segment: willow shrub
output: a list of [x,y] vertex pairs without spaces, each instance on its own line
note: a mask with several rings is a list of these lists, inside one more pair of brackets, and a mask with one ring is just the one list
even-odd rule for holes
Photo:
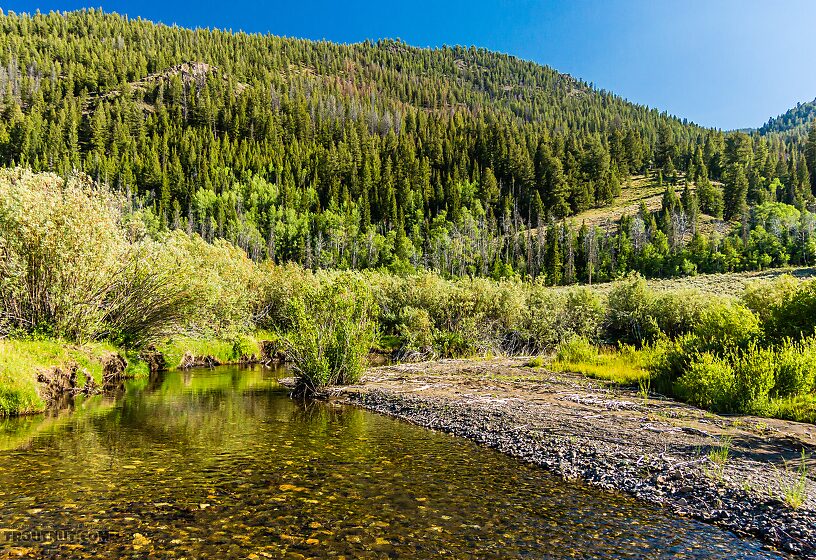
[[117,218],[112,199],[78,178],[65,181],[55,175],[33,173],[21,170],[5,170],[0,173],[0,309],[2,313],[4,330],[31,332],[37,331],[73,339],[87,339],[104,330],[104,302],[114,283],[119,261],[125,250],[117,229]]
[[328,385],[349,384],[358,381],[365,367],[368,354],[375,339],[377,310],[371,289],[359,274],[339,274],[317,286],[307,286],[289,302],[289,315],[292,320],[291,328],[282,337],[298,381],[294,394],[300,396],[315,394]]
[[802,282],[795,287],[790,287],[782,293],[780,298],[771,306],[770,311],[764,325],[766,335],[769,340],[776,341],[786,337],[797,339],[803,336],[813,335],[816,330],[816,281]]
[[726,412],[733,408],[733,396],[735,375],[733,367],[728,360],[708,352],[690,358],[682,375],[680,375],[674,383],[673,392],[684,401],[703,408]]
[[380,311],[379,322],[387,334],[400,336],[407,348],[427,355],[446,356],[460,356],[481,353],[518,352],[521,338],[516,335],[521,325],[526,302],[527,286],[517,281],[494,281],[478,278],[465,278],[446,280],[434,273],[424,272],[405,276],[394,276],[377,273],[365,277],[372,285]]
[[816,389],[816,339],[810,338],[795,342],[788,340],[784,341],[778,352],[777,374],[774,387],[772,392],[775,397],[785,397],[812,394]]
[[540,284],[530,286],[521,329],[527,338],[527,348],[534,352],[538,352],[551,349],[566,341],[576,338],[584,338],[596,343],[600,335],[606,310],[599,296],[589,288],[578,287],[567,290],[553,290]]
[[[12,334],[42,334],[81,342],[106,339],[130,346],[138,346],[161,338],[189,324],[203,292],[191,283],[201,278],[190,265],[199,261],[205,252],[201,245],[181,249],[171,241],[184,237],[187,245],[195,245],[194,237],[178,232],[168,235],[170,241],[153,239],[145,233],[144,221],[132,215],[125,219],[124,200],[95,186],[83,174],[64,179],[52,174],[13,169],[0,171],[0,336]],[[232,280],[221,293],[214,296],[219,302],[228,299],[237,283]]]
[[662,337],[674,338],[694,331],[708,307],[713,303],[710,296],[705,296],[696,289],[687,289],[658,292],[651,289],[644,278],[637,273],[633,273],[614,284],[608,295],[605,325],[605,333],[611,342],[631,342],[639,345],[653,342]]

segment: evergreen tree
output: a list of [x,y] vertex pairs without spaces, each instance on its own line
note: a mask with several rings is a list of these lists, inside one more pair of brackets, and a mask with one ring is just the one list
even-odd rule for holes
[[724,216],[726,220],[740,220],[747,212],[747,203],[748,181],[743,166],[735,162],[732,166],[729,172],[729,178],[724,191]]

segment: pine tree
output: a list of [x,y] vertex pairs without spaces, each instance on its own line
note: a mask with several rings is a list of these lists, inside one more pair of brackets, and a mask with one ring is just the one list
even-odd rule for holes
[[546,242],[547,250],[546,248],[545,264],[547,275],[548,283],[552,285],[559,285],[562,279],[563,265],[563,256],[559,231],[560,228],[554,223],[550,223],[547,227]]
[[729,178],[724,191],[724,216],[727,221],[740,220],[747,212],[747,203],[748,181],[743,167],[739,164],[733,164],[729,172]]
[[816,122],[811,127],[809,131],[805,148],[805,158],[808,170],[810,171],[810,184],[812,187],[816,187]]

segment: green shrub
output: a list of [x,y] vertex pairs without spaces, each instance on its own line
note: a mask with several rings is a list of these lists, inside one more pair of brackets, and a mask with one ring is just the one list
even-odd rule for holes
[[544,367],[545,363],[545,359],[541,356],[534,356],[527,361],[524,365],[531,368],[539,368]]
[[375,323],[377,311],[370,287],[358,276],[353,274],[342,274],[318,287],[305,290],[302,296],[291,301],[292,329],[283,338],[298,379],[298,386],[295,391],[296,396],[312,394],[329,385],[354,383],[358,380],[365,366],[367,355],[375,340]]
[[776,382],[772,392],[774,396],[779,397],[799,395],[810,393],[816,389],[816,339],[810,338],[797,343],[788,340],[784,341],[778,349]]
[[658,294],[652,300],[647,313],[649,317],[653,318],[661,334],[673,338],[693,331],[707,307],[712,303],[710,297],[703,296],[698,290],[690,289],[669,291]]
[[[199,276],[190,265],[201,261],[205,251],[199,246],[183,255],[167,240],[156,241],[147,236],[144,221],[136,214],[125,216],[123,199],[94,186],[86,176],[78,174],[64,180],[52,174],[17,170],[0,170],[0,335],[9,333],[42,334],[79,342],[107,339],[133,347],[156,341],[188,324],[194,311],[203,307],[196,283]],[[220,299],[224,300],[239,292],[233,279],[230,289],[221,291]],[[194,237],[176,231],[168,236],[171,240],[184,238],[188,244],[194,243]],[[230,278],[236,273],[223,262],[199,264],[229,271]]]
[[434,348],[434,329],[432,321],[428,312],[424,309],[418,309],[410,306],[406,306],[398,312],[396,330],[399,336],[402,340],[406,348],[423,352],[432,352]]
[[563,307],[562,315],[559,319],[559,340],[564,340],[572,336],[583,337],[593,341],[597,340],[602,324],[605,313],[605,308],[598,295],[589,288],[579,287],[568,291]]
[[607,335],[613,340],[640,344],[657,339],[660,332],[656,319],[650,313],[656,296],[648,287],[644,278],[635,273],[614,284],[609,294],[606,322]]
[[258,343],[252,338],[245,335],[239,335],[232,337],[232,346],[231,361],[236,361],[245,356],[258,355],[259,353]]
[[668,394],[672,394],[675,381],[685,374],[688,370],[693,357],[697,354],[702,345],[700,340],[695,334],[685,334],[674,340],[662,338],[656,342],[650,347],[646,367],[650,374],[656,391]]
[[788,273],[770,281],[755,281],[747,284],[742,295],[742,301],[759,319],[761,323],[767,324],[774,314],[774,310],[778,308],[793,294],[799,289],[801,282]]
[[305,290],[315,289],[323,282],[330,280],[331,276],[327,274],[317,275],[294,264],[289,264],[280,266],[264,265],[259,271],[261,278],[257,297],[254,301],[251,313],[255,324],[262,329],[274,332],[286,332],[292,329],[296,318],[292,314],[291,301],[302,298]]
[[0,175],[0,304],[0,316],[11,319],[10,327],[29,333],[45,330],[52,335],[84,340],[93,338],[103,329],[104,301],[115,280],[119,260],[125,252],[125,245],[119,235],[112,197],[92,188],[91,182],[77,176],[67,181],[50,174],[37,174],[20,170],[4,170]]
[[765,414],[773,417],[801,422],[816,423],[816,395],[811,393],[804,395],[792,396],[772,399]]
[[758,347],[753,343],[743,351],[735,351],[734,355],[731,360],[735,378],[732,411],[747,413],[762,413],[767,406],[770,392],[774,386],[777,368],[776,356],[773,350]]
[[816,280],[801,283],[796,289],[789,289],[784,292],[780,302],[775,303],[770,309],[765,326],[765,330],[768,340],[774,342],[786,338],[798,339],[804,336],[811,336],[816,329]]
[[690,359],[686,371],[674,382],[674,392],[685,401],[697,406],[723,412],[730,411],[733,405],[733,396],[735,381],[735,372],[727,360],[706,352],[695,356]]
[[743,305],[737,302],[718,302],[710,305],[702,312],[694,332],[703,343],[708,350],[717,351],[736,347],[745,348],[760,337],[761,331],[759,321],[756,315]]
[[561,325],[559,320],[565,299],[564,293],[553,291],[542,283],[537,283],[531,286],[521,328],[526,337],[531,351],[537,352],[553,348],[564,339]]
[[604,305],[598,295],[590,289],[584,287],[574,288],[567,291],[555,291],[540,284],[535,284],[528,289],[527,306],[519,329],[526,335],[528,350],[533,351],[542,351],[555,347],[560,343],[574,337],[583,337],[597,342],[605,313]]
[[440,356],[444,358],[450,358],[471,356],[477,353],[478,350],[473,343],[473,341],[467,338],[460,332],[448,332],[444,331],[437,334],[436,339],[436,347]]

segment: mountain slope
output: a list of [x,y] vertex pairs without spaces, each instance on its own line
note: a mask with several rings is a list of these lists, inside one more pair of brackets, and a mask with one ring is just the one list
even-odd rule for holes
[[[477,48],[451,47],[424,50],[391,40],[347,45],[213,30],[171,27],[94,10],[33,15],[0,14],[0,164],[68,174],[77,170],[128,196],[150,235],[176,227],[200,233],[206,240],[226,239],[245,249],[252,258],[298,262],[312,268],[433,268],[453,274],[537,274],[546,266],[565,266],[558,244],[570,244],[568,231],[542,237],[534,250],[522,233],[551,231],[564,219],[615,204],[625,185],[626,200],[640,200],[637,190],[647,183],[662,189],[682,178],[691,185],[680,205],[668,190],[659,202],[668,209],[659,225],[652,215],[660,195],[650,192],[650,203],[634,222],[638,251],[654,241],[661,259],[673,260],[671,266],[654,266],[654,275],[689,269],[678,254],[687,235],[676,234],[672,219],[691,232],[697,194],[701,212],[739,221],[752,206],[772,199],[802,207],[811,199],[808,168],[798,147],[777,136],[762,137],[704,129],[608,93],[545,66]],[[617,276],[633,265],[610,253],[604,274]]]
[[[186,206],[191,192],[212,182],[210,168],[193,171],[195,155],[186,154],[181,137],[206,132],[223,144],[228,140],[244,157],[217,163],[268,176],[268,166],[281,155],[271,144],[296,140],[304,147],[336,150],[349,121],[361,121],[357,136],[377,136],[378,144],[392,132],[401,139],[413,136],[416,157],[428,159],[432,183],[446,183],[448,175],[469,176],[490,167],[503,189],[514,183],[528,187],[530,166],[542,136],[569,145],[578,160],[570,171],[578,173],[586,143],[602,143],[601,167],[610,151],[608,135],[615,130],[634,133],[626,154],[620,141],[615,163],[640,165],[644,154],[650,157],[660,125],[669,127],[679,146],[688,145],[702,130],[586,85],[549,68],[474,48],[417,49],[395,41],[343,45],[219,31],[174,28],[92,11],[29,16],[6,15],[0,18],[0,86],[5,114],[12,121],[5,133],[10,136],[0,155],[6,164],[19,163],[63,171],[79,166],[96,175],[103,171],[95,160],[104,161],[109,182],[160,191],[144,136],[178,153],[185,186],[169,194]],[[573,211],[599,197],[573,183]],[[205,160],[221,160],[210,138],[196,139]],[[215,71],[199,73],[192,81],[172,70],[186,64]],[[295,175],[321,173],[313,166],[294,161]],[[158,154],[163,174],[172,154]],[[566,168],[569,159],[565,153],[554,154]],[[33,129],[41,123],[51,129],[40,135]],[[321,192],[324,176],[312,186]],[[331,202],[327,193],[319,192],[323,203]],[[133,150],[121,136],[137,142]],[[153,114],[135,114],[134,107]],[[129,151],[130,163],[120,160]],[[565,145],[551,146],[564,153]]]
[[807,129],[816,117],[816,100],[808,102],[800,103],[780,116],[770,119],[764,126],[759,129],[760,134],[795,132],[803,136],[807,134]]

